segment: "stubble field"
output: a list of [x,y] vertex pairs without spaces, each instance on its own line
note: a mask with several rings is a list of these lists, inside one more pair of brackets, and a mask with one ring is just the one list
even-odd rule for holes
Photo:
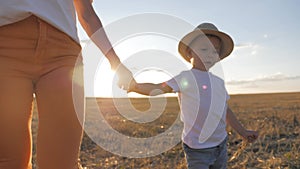
[[[227,129],[229,134],[228,149],[229,160],[228,165],[228,169],[259,168],[276,168],[300,169],[300,93],[282,93],[280,94],[262,94],[240,95],[233,95],[230,100],[229,105],[246,129],[258,130],[260,135],[257,141],[252,144],[248,144],[229,127]],[[139,168],[146,169],[150,168],[159,169],[186,169],[186,163],[182,149],[181,142],[171,149],[156,156],[144,158],[131,158],[118,156],[106,151],[90,139],[87,134],[84,134],[80,155],[82,166],[91,169],[116,169],[124,169]],[[130,110],[127,103],[121,100],[117,101],[119,105],[117,110],[112,99],[106,98],[96,98],[97,104],[100,109],[103,116],[110,126],[121,134],[129,137],[142,138],[147,138],[165,132],[174,122],[178,116],[178,103],[176,98],[171,97],[167,99],[167,103],[161,115],[153,121],[148,123],[137,123],[124,118],[118,111],[126,112]],[[147,111],[151,105],[148,99],[132,98],[131,103],[137,109],[141,111]],[[35,109],[32,125],[33,133],[33,166],[35,166],[35,153],[36,133],[38,122]],[[90,107],[89,104],[95,98],[87,98],[87,113],[98,114],[97,107]],[[97,133],[97,129],[93,132]],[[112,140],[111,144],[115,144]]]

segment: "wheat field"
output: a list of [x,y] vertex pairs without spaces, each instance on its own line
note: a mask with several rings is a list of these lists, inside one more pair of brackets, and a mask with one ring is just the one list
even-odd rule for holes
[[[245,168],[254,169],[258,168],[291,169],[300,169],[300,93],[278,93],[276,94],[259,94],[237,95],[232,95],[230,100],[229,105],[243,125],[248,129],[258,130],[260,135],[256,143],[248,144],[229,127],[227,129],[229,134],[228,149],[228,154],[229,158],[228,165],[228,169],[241,169]],[[127,169],[136,168],[146,169],[150,168],[159,169],[186,169],[186,163],[181,143],[179,143],[171,149],[153,157],[141,158],[130,158],[118,156],[106,151],[90,139],[87,134],[84,134],[81,147],[80,158],[83,167],[90,169]],[[177,118],[179,109],[178,105],[177,98],[167,98],[167,103],[163,112],[158,118],[151,122],[142,124],[130,121],[119,114],[118,109],[114,105],[114,101],[110,98],[96,98],[97,105],[101,108],[101,112],[106,121],[116,130],[124,135],[132,137],[143,138],[154,136],[167,130]],[[142,98],[130,98],[131,103],[137,109],[141,111],[146,111],[151,106],[148,99]],[[33,141],[33,167],[35,167],[35,157],[36,131],[38,123],[36,109],[34,109],[34,118],[32,123]],[[128,103],[120,106],[124,111],[128,110]],[[91,100],[95,100],[95,98],[87,98],[87,105]],[[118,104],[123,104],[121,100]]]

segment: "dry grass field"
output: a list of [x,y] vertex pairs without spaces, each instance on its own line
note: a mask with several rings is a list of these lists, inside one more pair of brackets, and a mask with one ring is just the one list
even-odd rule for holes
[[[259,130],[260,136],[258,140],[252,144],[247,144],[228,126],[229,137],[228,146],[228,152],[229,158],[228,169],[259,168],[272,168],[279,169],[283,168],[292,169],[300,169],[300,93],[282,93],[280,94],[263,94],[241,95],[232,95],[229,104],[233,111],[244,126],[249,129]],[[139,168],[146,169],[150,168],[159,169],[186,169],[186,164],[182,148],[180,143],[176,146],[168,151],[154,157],[142,158],[130,158],[118,156],[106,151],[95,143],[85,134],[82,143],[80,156],[82,165],[89,169],[98,169],[102,168],[113,169],[124,169]],[[125,135],[140,138],[145,138],[156,135],[165,131],[170,127],[177,117],[179,108],[176,98],[168,98],[165,110],[160,117],[153,121],[148,123],[135,123],[124,118],[115,108],[112,99],[104,98],[98,98],[97,102],[106,121],[116,130]],[[130,101],[139,111],[146,111],[150,106],[148,99],[141,99],[135,98]],[[36,130],[38,121],[36,118],[36,112],[32,123],[34,144],[33,153],[35,152]],[[125,110],[129,108],[125,103],[120,107]],[[34,153],[33,157],[33,163],[35,160],[35,154]],[[87,98],[88,105],[91,98]]]

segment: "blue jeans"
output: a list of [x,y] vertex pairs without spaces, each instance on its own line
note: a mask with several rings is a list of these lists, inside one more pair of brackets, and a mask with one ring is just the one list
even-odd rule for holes
[[228,138],[226,138],[221,144],[215,147],[202,149],[194,149],[189,147],[184,143],[183,142],[183,147],[185,154],[188,166],[188,169],[226,169],[228,156],[227,155],[227,147],[226,143]]

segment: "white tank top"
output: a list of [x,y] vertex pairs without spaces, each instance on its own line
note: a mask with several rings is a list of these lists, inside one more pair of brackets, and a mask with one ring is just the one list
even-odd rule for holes
[[79,43],[79,39],[77,34],[75,9],[74,7],[73,0],[0,0],[0,26],[16,22],[26,18],[31,15],[35,15],[45,21],[67,34],[74,40]]

